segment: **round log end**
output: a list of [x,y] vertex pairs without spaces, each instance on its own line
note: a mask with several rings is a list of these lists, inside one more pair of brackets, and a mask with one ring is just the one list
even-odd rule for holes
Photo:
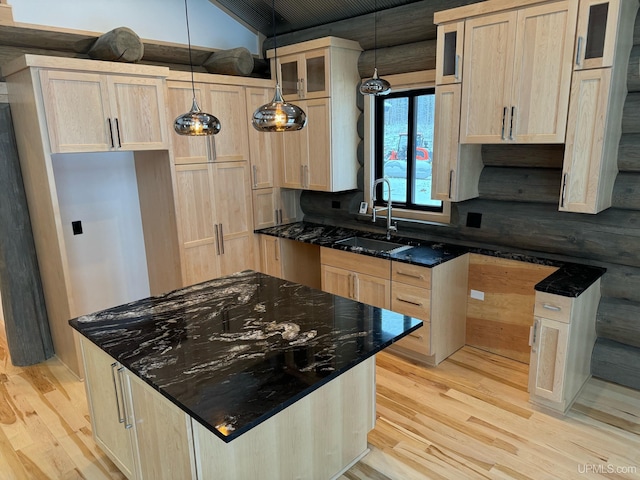
[[88,54],[91,58],[108,61],[135,63],[142,59],[144,52],[144,46],[138,35],[132,29],[125,27],[118,27],[100,36],[89,49]]
[[212,54],[202,65],[209,73],[230,75],[243,76],[248,76],[253,72],[254,66],[254,60],[252,55],[249,50],[244,47],[239,47],[234,49],[219,51]]

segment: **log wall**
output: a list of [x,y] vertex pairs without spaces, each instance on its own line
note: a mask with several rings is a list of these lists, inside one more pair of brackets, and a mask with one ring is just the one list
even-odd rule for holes
[[[482,151],[485,166],[479,181],[479,198],[452,205],[452,224],[445,226],[399,223],[400,234],[433,240],[452,241],[465,245],[501,249],[555,259],[603,266],[608,269],[602,281],[602,299],[599,306],[596,326],[598,338],[592,357],[592,374],[640,390],[640,14],[635,21],[634,44],[629,63],[628,92],[623,115],[623,129],[618,156],[619,173],[616,179],[613,195],[613,207],[596,215],[558,212],[564,146],[560,145],[516,146],[484,145]],[[300,201],[306,220],[323,223],[375,230],[369,221],[359,220],[354,209],[362,195],[360,191],[340,195],[340,208],[336,210],[333,195],[304,192]],[[384,54],[378,56],[378,69],[386,74],[405,73],[396,68],[407,68],[406,51],[402,59],[388,60]],[[480,228],[466,227],[468,213],[478,213],[482,215]],[[411,38],[407,52],[411,51],[415,42],[428,42],[434,38]],[[436,64],[434,59],[419,58],[417,62]],[[361,65],[365,64],[370,53],[365,51],[361,57]],[[370,76],[369,67],[360,70],[363,77]]]

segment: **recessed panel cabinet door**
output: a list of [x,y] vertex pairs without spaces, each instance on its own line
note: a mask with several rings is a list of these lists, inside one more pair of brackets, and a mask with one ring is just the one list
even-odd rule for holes
[[519,143],[564,143],[566,129],[573,56],[573,36],[576,20],[576,4],[572,2],[556,2],[522,10],[518,14],[516,44],[514,61],[513,92],[508,114],[508,140]]
[[210,109],[210,113],[217,117],[222,125],[219,133],[209,138],[213,140],[213,160],[221,162],[245,160],[249,160],[248,123],[245,93],[243,87],[224,85],[210,85],[208,89],[208,102],[206,108]]
[[[307,189],[322,191],[331,191],[331,173],[330,169],[332,154],[331,150],[332,142],[332,130],[329,124],[331,117],[330,99],[308,100],[306,107],[306,112],[308,119],[307,131],[308,145],[308,159],[304,168],[304,180]],[[336,142],[334,154],[339,158],[340,154],[340,142]]]
[[110,94],[111,113],[115,123],[115,139],[116,147],[123,150],[159,150],[168,148],[168,133],[164,95],[164,85],[162,80],[157,78],[132,77],[124,76],[107,76]]
[[460,84],[436,86],[433,153],[432,166],[432,185],[431,194],[432,198],[445,201],[457,198],[453,182],[457,167],[459,155],[460,96],[461,88]]
[[[193,100],[193,90],[190,83],[180,82],[167,82],[167,108],[168,116],[167,121],[169,124],[172,148],[174,155],[175,164],[201,163],[205,163],[210,160],[207,149],[208,138],[201,136],[192,136],[178,135],[173,128],[173,123],[177,117],[186,113],[190,110]],[[195,84],[195,90],[196,98],[200,104],[203,100],[203,88],[201,84]]]
[[[253,189],[269,188],[274,186],[274,169],[282,155],[282,135],[278,134],[261,132],[250,126],[248,132],[251,166],[251,184]],[[247,88],[246,92],[247,106],[247,117],[250,119],[256,109],[272,100],[274,90],[263,88]]]
[[113,146],[109,126],[109,119],[110,115],[107,86],[104,75],[89,73],[41,70],[40,75],[43,94],[44,108],[52,153],[79,152],[89,152],[110,151]]
[[461,134],[460,143],[501,143],[508,137],[508,121],[513,73],[513,63],[517,17],[517,11],[470,19],[465,25],[464,78],[462,93]]
[[213,175],[216,215],[218,223],[218,231],[220,246],[220,275],[225,275],[248,269],[256,269],[253,247],[254,243],[253,235],[251,190],[249,182],[248,162],[233,162],[217,163],[213,165]]
[[391,309],[390,300],[391,284],[389,280],[359,273],[356,276],[356,289],[355,296],[357,300],[363,303],[386,309]]
[[220,251],[220,245],[218,241],[218,231],[215,213],[212,172],[209,165],[205,164],[176,165],[177,206],[183,253],[183,286],[191,285],[215,278],[219,276],[218,258]]
[[332,294],[348,298],[355,299],[355,277],[353,273],[347,270],[327,265],[321,265],[321,276],[322,290]]
[[530,370],[534,373],[530,375],[530,394],[555,402],[561,402],[564,390],[565,370],[568,344],[569,324],[535,316],[534,335],[531,353]]

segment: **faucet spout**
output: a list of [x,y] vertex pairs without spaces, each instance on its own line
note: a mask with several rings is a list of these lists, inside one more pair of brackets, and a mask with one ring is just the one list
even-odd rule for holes
[[386,238],[390,240],[391,232],[397,232],[397,227],[394,225],[392,225],[392,211],[391,188],[390,182],[387,178],[383,177],[378,179],[373,182],[372,191],[372,220],[375,224],[377,217],[377,209],[375,203],[377,199],[376,188],[379,184],[383,183],[386,185],[388,194],[387,201],[387,233]]

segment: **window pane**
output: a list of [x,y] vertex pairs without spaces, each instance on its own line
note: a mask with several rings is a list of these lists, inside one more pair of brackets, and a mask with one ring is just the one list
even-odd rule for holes
[[432,155],[433,151],[433,138],[435,94],[428,94],[417,97],[416,114],[417,123],[415,132],[415,161],[414,178],[412,179],[413,203],[420,206],[432,206],[439,207],[441,204],[440,200],[431,200]]
[[[392,201],[398,203],[407,203],[407,143],[408,121],[408,110],[409,100],[405,97],[399,98],[388,98],[384,100],[384,128],[383,151],[383,176],[388,177],[391,187]],[[384,199],[386,200],[388,192],[384,191]]]

